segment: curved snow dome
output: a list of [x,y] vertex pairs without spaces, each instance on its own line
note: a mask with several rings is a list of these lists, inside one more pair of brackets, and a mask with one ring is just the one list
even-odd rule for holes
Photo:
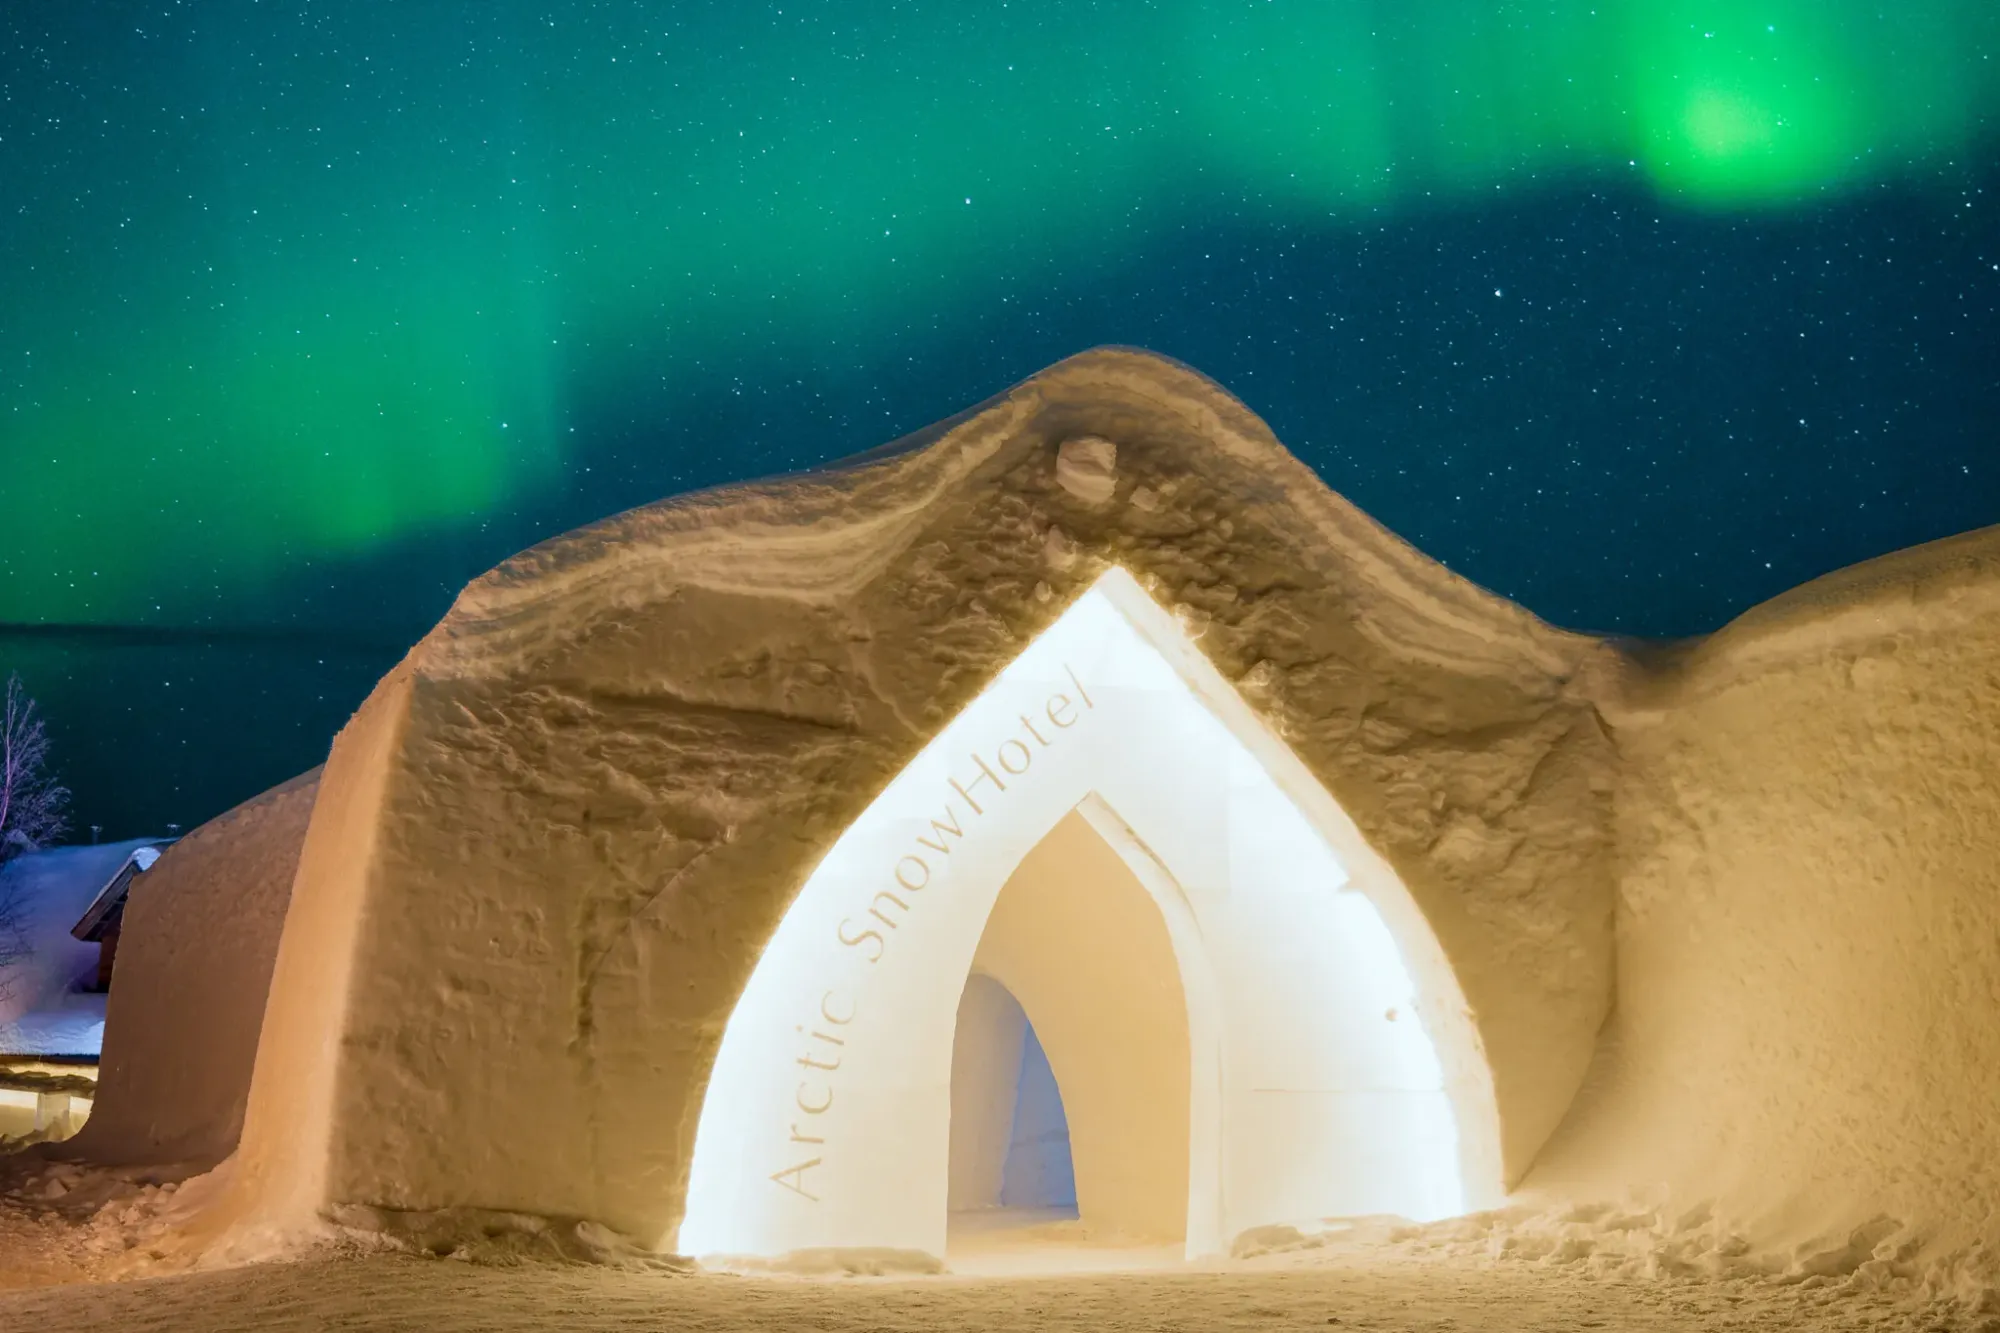
[[[1547,1145],[1586,1074],[1612,994],[1611,750],[1586,685],[1600,642],[1553,629],[1415,552],[1326,488],[1242,405],[1185,366],[1125,349],[1074,357],[937,429],[835,468],[669,499],[548,541],[477,579],[342,730],[317,787],[274,964],[228,1197],[202,1224],[223,1246],[341,1216],[393,1219],[480,1210],[591,1220],[648,1246],[763,1257],[822,1248],[948,1252],[952,1206],[1053,1205],[1065,1147],[1080,1229],[1210,1255],[1257,1226],[1363,1213],[1434,1217],[1498,1201]],[[1010,1089],[1037,1156],[996,1158]],[[985,984],[1013,997],[1022,1025],[970,1018]]]
[[1108,570],[918,754],[832,846],[784,916],[730,1018],[703,1104],[679,1252],[761,1256],[844,1247],[945,1253],[958,1002],[975,963],[1015,993],[1047,1051],[1070,1128],[1078,1215],[1097,1232],[1182,1242],[1189,1257],[1216,1253],[1254,1226],[1381,1213],[1430,1221],[1502,1196],[1491,1085],[1449,967],[1405,890],[1334,801],[1122,568]]

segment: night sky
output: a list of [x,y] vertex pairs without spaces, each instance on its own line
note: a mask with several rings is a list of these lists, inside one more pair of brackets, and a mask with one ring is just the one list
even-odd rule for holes
[[801,467],[887,442],[1092,344],[1142,344],[1192,363],[1248,402],[1328,483],[1439,560],[1562,625],[1659,637],[1701,633],[1806,578],[1907,545],[2000,521],[2000,7],[1987,0],[1542,0],[1073,0],[828,4],[226,0],[137,4],[0,4],[0,672],[17,669],[49,715],[80,838],[186,828],[322,759],[333,731],[470,577],[541,537],[685,489]]

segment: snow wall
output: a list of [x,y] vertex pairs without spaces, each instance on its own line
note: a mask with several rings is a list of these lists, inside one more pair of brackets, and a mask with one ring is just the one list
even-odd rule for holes
[[1725,1226],[1780,1254],[1864,1230],[1860,1259],[1895,1232],[1945,1255],[1978,1242],[2000,1251],[2000,527],[1986,529],[1840,571],[1757,608],[1709,639],[1642,666],[1635,661],[1606,708],[1624,764],[1618,799],[1618,1002],[1601,1057],[1573,1116],[1530,1176],[1531,1191],[1571,1197],[1647,1195],[1685,1207],[1714,1204]]
[[135,879],[127,901],[108,1004],[97,1103],[83,1131],[49,1154],[120,1165],[174,1163],[204,1169],[234,1151],[240,1130],[274,961],[320,773],[316,768],[230,810],[168,847],[154,866]]
[[1199,375],[1150,354],[1102,350],[1071,359],[962,417],[839,468],[675,498],[526,551],[468,587],[445,620],[378,688],[334,745],[308,833],[277,962],[231,1195],[214,1227],[288,1227],[336,1203],[409,1211],[480,1207],[593,1218],[652,1244],[679,1224],[705,1080],[734,1003],[785,909],[830,845],[934,733],[1111,565],[1125,567],[1328,790],[1400,877],[1464,997],[1477,1060],[1490,1069],[1503,1173],[1517,1179],[1566,1111],[1593,1053],[1612,985],[1612,747],[1583,684],[1603,645],[1553,629],[1416,552],[1334,494],[1241,405]]

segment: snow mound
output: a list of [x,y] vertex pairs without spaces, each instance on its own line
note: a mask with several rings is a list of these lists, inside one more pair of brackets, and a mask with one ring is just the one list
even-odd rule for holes
[[101,1277],[133,1276],[177,1265],[173,1260],[181,1251],[179,1239],[187,1225],[215,1200],[228,1179],[228,1166],[207,1173],[190,1164],[105,1167],[55,1157],[58,1145],[31,1146],[0,1159],[0,1203],[39,1217],[51,1228],[61,1228],[62,1246],[73,1262]]
[[1982,1243],[1932,1254],[1922,1230],[1883,1215],[1848,1231],[1833,1231],[1784,1248],[1761,1248],[1703,1204],[1683,1211],[1631,1203],[1595,1202],[1541,1208],[1517,1206],[1421,1225],[1394,1218],[1330,1219],[1322,1223],[1260,1228],[1237,1239],[1232,1258],[1244,1261],[1284,1258],[1296,1263],[1398,1253],[1416,1258],[1561,1270],[1595,1279],[1724,1285],[1750,1289],[1794,1288],[1822,1302],[1854,1298],[1909,1313],[1926,1312],[1941,1321],[2000,1313],[2000,1258]]
[[666,1272],[690,1271],[693,1263],[677,1256],[658,1253],[593,1221],[477,1208],[449,1208],[414,1213],[345,1203],[328,1209],[325,1220],[351,1238],[367,1237],[381,1246],[405,1252],[491,1265],[557,1261]]
[[[1617,1004],[1575,1108],[1523,1185],[1529,1198],[1592,1200],[1638,1194],[1683,1212],[1710,1205],[1766,1255],[1818,1254],[1828,1280],[1906,1279],[1916,1263],[1928,1283],[1983,1283],[1984,1257],[2000,1240],[2000,791],[2000,527],[1897,554],[1829,577],[1754,610],[1705,641],[1639,664],[1603,705],[1620,756]],[[1921,1241],[1919,1257],[1876,1254],[1876,1246]]]

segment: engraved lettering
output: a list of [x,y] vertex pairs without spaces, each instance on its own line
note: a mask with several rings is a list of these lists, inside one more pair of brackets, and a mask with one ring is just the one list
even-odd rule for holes
[[[912,900],[901,895],[919,893],[928,888],[937,873],[928,855],[951,856],[954,840],[968,839],[968,829],[956,806],[961,799],[974,816],[981,816],[1032,767],[1036,750],[1052,748],[1059,732],[1074,728],[1084,711],[1093,711],[1097,705],[1072,664],[1062,663],[1072,688],[1050,693],[1039,707],[1018,714],[1020,732],[998,742],[990,760],[978,750],[965,751],[973,773],[969,781],[945,776],[956,799],[945,799],[941,809],[914,838],[914,850],[905,850],[890,867],[892,880],[901,891],[875,890],[864,912],[877,926],[849,917],[840,920],[835,932],[842,946],[861,949],[868,964],[880,962],[887,953],[888,931],[899,930],[912,911]],[[852,991],[840,988],[823,990],[819,1003],[820,1026],[797,1025],[808,1049],[792,1061],[808,1074],[794,1089],[795,1109],[809,1119],[789,1121],[788,1144],[814,1147],[822,1153],[769,1175],[771,1181],[813,1203],[821,1200],[811,1189],[810,1173],[825,1163],[827,1137],[804,1132],[801,1125],[819,1128],[811,1118],[828,1114],[836,1096],[832,1076],[840,1070],[849,1039],[844,1030],[857,1019],[860,1004]],[[855,897],[866,890],[866,881],[854,886]]]
[[819,1202],[819,1197],[809,1192],[805,1187],[805,1172],[820,1165],[823,1159],[816,1157],[797,1165],[772,1174],[769,1178],[782,1187],[789,1189],[812,1202]]
[[[1032,761],[1032,754],[1024,742],[1013,738],[1000,744],[997,755],[1002,768],[1011,775],[1018,776],[1026,772]],[[1020,762],[1018,767],[1009,761],[1009,746],[1018,749],[1020,754]]]
[[1094,702],[1084,688],[1073,667],[1065,662],[1065,670],[1078,692],[1087,708],[1094,710]]
[[[986,763],[976,752],[972,758],[983,776],[973,779],[971,786],[975,788],[983,781],[991,781],[996,789],[1002,792],[1006,791],[1006,784]],[[951,785],[971,808],[974,814],[983,815],[984,809],[972,795],[970,790],[954,778],[949,780]]]
[[934,818],[930,822],[931,830],[939,836],[937,842],[924,835],[918,835],[917,839],[918,843],[946,855],[950,854],[950,845],[945,841],[946,835],[963,838],[964,834],[953,807],[947,802],[945,813],[946,823]]
[[868,956],[867,962],[874,963],[879,961],[885,949],[884,937],[878,932],[871,929],[861,931],[857,934],[850,936],[848,932],[849,920],[844,918],[837,929],[837,936],[843,944],[852,947],[859,947],[866,941],[873,941],[875,945],[874,953]]

